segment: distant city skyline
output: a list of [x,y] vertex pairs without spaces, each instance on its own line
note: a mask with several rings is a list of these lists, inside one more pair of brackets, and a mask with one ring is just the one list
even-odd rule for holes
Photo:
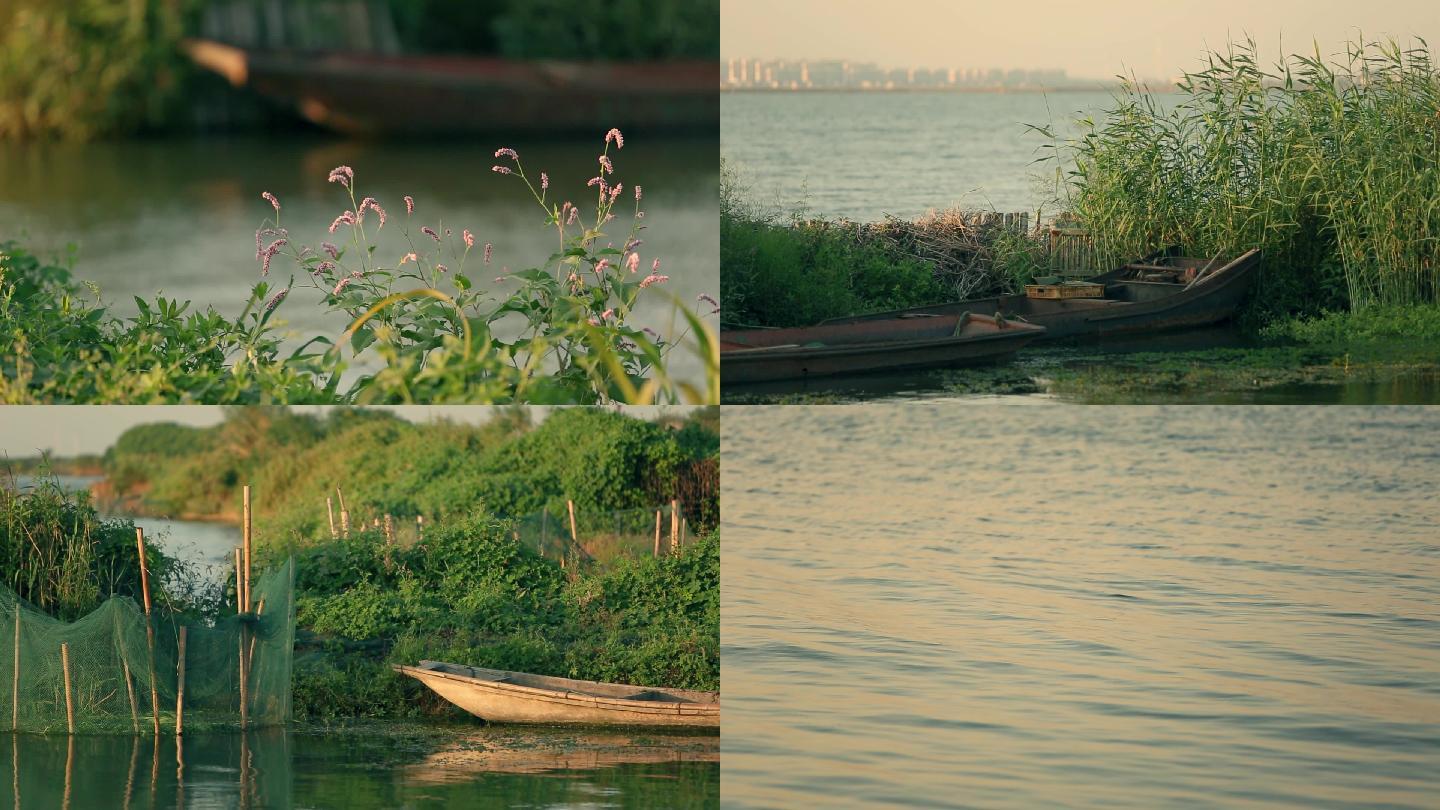
[[733,59],[784,61],[845,61],[876,64],[891,69],[1061,70],[1071,81],[1107,82],[1122,73],[1148,80],[1172,78],[1199,67],[1204,53],[1250,35],[1256,41],[1263,61],[1272,62],[1284,51],[1336,55],[1350,39],[1413,41],[1416,36],[1440,46],[1440,16],[1431,0],[1375,0],[1361,5],[1345,0],[1176,0],[1164,4],[1134,0],[1100,0],[1087,4],[998,4],[948,0],[891,0],[885,3],[854,0],[726,0],[721,6],[721,65]]
[[1053,90],[1097,87],[1106,82],[1094,79],[1071,79],[1063,69],[1053,68],[1036,69],[981,67],[893,67],[870,62],[836,59],[765,59],[740,57],[722,60],[720,82],[722,89],[779,90],[820,90],[843,89],[878,90]]

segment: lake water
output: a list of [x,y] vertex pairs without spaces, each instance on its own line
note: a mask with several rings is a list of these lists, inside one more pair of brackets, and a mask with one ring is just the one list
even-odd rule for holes
[[67,736],[0,735],[0,800],[17,807],[76,808],[340,808],[589,808],[644,807],[709,808],[718,806],[718,737],[630,739],[530,732],[522,746],[512,731],[479,728],[460,737],[443,729],[436,732],[442,743],[419,736],[258,732],[245,735],[186,734],[178,748],[174,736]]
[[[549,172],[553,192],[588,209],[594,195],[583,184],[594,175],[603,132],[590,142],[356,142],[294,135],[84,144],[0,144],[0,241],[14,237],[44,257],[77,243],[76,277],[98,283],[103,296],[121,315],[138,312],[132,296],[150,299],[158,292],[236,317],[260,275],[253,233],[273,212],[259,194],[270,190],[282,203],[282,220],[297,245],[340,241],[326,232],[332,220],[351,205],[342,187],[325,182],[330,169],[343,164],[354,168],[360,194],[377,197],[391,217],[380,237],[378,254],[393,263],[410,250],[397,225],[404,217],[404,194],[416,199],[414,232],[422,225],[472,230],[479,241],[495,243],[493,263],[487,274],[468,262],[466,274],[486,289],[505,266],[514,271],[538,265],[555,251],[554,233],[522,182],[490,172],[497,146],[516,147],[530,173]],[[661,287],[693,308],[698,293],[718,294],[718,163],[714,138],[654,140],[632,131],[622,152],[613,154],[618,178],[628,187],[644,187],[644,261],[659,257],[670,282]],[[278,314],[297,335],[338,334],[349,324],[347,315],[324,313],[318,291],[298,287]],[[637,322],[673,336],[685,327],[670,298],[655,294],[637,312]],[[671,355],[680,378],[702,381],[699,360],[682,348]],[[292,267],[273,265],[269,280],[284,287]],[[628,215],[615,220],[628,229]]]
[[727,408],[723,430],[726,566],[722,590],[723,688],[727,694],[722,789],[727,807],[1148,807],[1173,806],[1434,807],[1440,788],[1440,468],[1440,408],[1008,407],[874,403],[861,406]]
[[1026,129],[1025,124],[1051,125],[1062,138],[1077,132],[1076,117],[1100,113],[1112,103],[1108,91],[1053,93],[877,93],[855,92],[775,93],[722,92],[721,155],[756,203],[787,205],[803,199],[812,214],[876,222],[888,214],[911,219],[931,209],[953,207],[1032,212],[1054,197],[1053,168],[1033,163],[1048,140]]

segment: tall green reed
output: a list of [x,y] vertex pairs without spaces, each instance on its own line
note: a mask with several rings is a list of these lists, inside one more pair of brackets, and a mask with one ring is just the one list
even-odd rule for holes
[[1048,158],[1070,167],[1059,191],[1060,200],[1089,230],[1100,254],[1110,261],[1123,260],[1174,243],[1205,256],[1260,247],[1265,255],[1258,299],[1261,316],[1383,305],[1405,305],[1440,301],[1440,87],[1426,43],[1407,49],[1395,43],[1348,42],[1344,56],[1288,55],[1270,69],[1261,66],[1253,39],[1207,55],[1204,69],[1185,74],[1177,84],[1178,96],[1159,96],[1132,79],[1125,80],[1105,118],[1081,120],[1081,135],[1067,142],[1055,141],[1050,127],[1034,128],[1051,139]]

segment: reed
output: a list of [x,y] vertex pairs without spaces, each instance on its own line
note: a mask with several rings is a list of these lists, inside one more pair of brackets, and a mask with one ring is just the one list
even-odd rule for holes
[[[1176,97],[1156,95],[1133,80],[1125,82],[1106,117],[1082,120],[1078,138],[1045,146],[1062,178],[1058,201],[1088,229],[1098,254],[1111,263],[1176,243],[1198,256],[1260,247],[1265,254],[1259,291],[1263,317],[1382,305],[1409,306],[1440,301],[1440,85],[1426,42],[1407,49],[1395,42],[1350,42],[1338,57],[1292,54],[1267,69],[1258,60],[1253,39],[1209,54],[1204,69],[1183,76]],[[1050,128],[1036,126],[1034,130],[1053,138]]]

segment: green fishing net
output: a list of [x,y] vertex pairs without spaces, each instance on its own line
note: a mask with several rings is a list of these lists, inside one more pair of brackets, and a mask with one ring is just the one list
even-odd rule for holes
[[[243,692],[245,721],[250,728],[283,724],[291,715],[291,676],[295,627],[293,560],[257,579],[252,588],[252,613],[226,616],[212,625],[186,624],[156,607],[149,618],[130,597],[112,597],[94,611],[72,623],[64,623],[28,605],[10,589],[0,586],[0,728],[41,733],[67,732],[72,718],[76,733],[114,733],[153,732],[157,716],[161,733],[175,733],[180,676],[180,628],[185,627],[183,724],[184,732],[240,728]],[[242,656],[247,674],[241,689]]]

